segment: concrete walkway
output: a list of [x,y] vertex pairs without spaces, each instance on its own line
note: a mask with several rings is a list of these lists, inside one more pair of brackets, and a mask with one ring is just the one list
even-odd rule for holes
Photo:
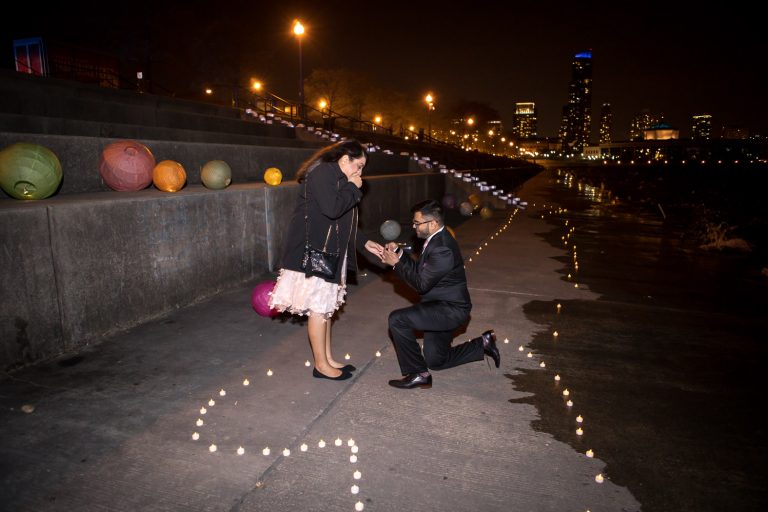
[[[141,510],[336,511],[371,510],[388,511],[529,511],[640,510],[640,505],[625,487],[595,480],[606,464],[530,426],[539,418],[535,406],[519,402],[526,395],[514,389],[509,377],[525,370],[557,374],[526,347],[541,326],[527,320],[521,307],[528,302],[594,298],[590,291],[561,279],[557,259],[569,255],[536,235],[548,229],[541,216],[547,181],[537,176],[517,193],[532,205],[510,217],[472,218],[455,231],[464,251],[474,309],[463,340],[493,327],[499,337],[503,366],[497,370],[484,361],[436,373],[432,390],[395,390],[386,380],[400,377],[395,355],[387,334],[387,313],[408,303],[401,286],[388,272],[366,271],[350,289],[348,301],[334,325],[334,352],[359,367],[355,377],[342,383],[312,379],[305,324],[287,318],[269,319],[256,315],[250,305],[251,286],[240,288],[109,340],[76,355],[20,371],[0,382],[0,510],[134,511]],[[562,416],[577,429],[578,396],[572,409],[563,404]],[[562,381],[550,391],[558,394],[569,385]]]

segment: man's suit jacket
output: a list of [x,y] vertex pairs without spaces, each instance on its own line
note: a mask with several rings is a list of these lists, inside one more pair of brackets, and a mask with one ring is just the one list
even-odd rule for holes
[[423,302],[441,301],[462,307],[471,308],[471,303],[467,285],[463,259],[456,241],[445,228],[430,239],[417,262],[405,253],[394,267],[396,272],[404,281],[418,292]]

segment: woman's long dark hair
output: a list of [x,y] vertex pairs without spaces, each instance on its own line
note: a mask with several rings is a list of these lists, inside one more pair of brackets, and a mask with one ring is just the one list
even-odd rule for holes
[[362,157],[366,157],[366,164],[368,155],[364,146],[359,141],[352,139],[348,139],[323,148],[319,150],[308,159],[302,163],[296,175],[296,179],[300,183],[305,180],[309,172],[322,162],[338,162],[342,157],[346,155],[351,159],[358,159]]

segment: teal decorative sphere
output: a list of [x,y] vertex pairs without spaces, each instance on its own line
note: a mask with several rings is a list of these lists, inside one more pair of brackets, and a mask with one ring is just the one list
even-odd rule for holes
[[401,228],[399,223],[393,220],[385,220],[380,227],[380,233],[385,240],[389,241],[393,241],[398,238],[401,232]]
[[55,193],[61,183],[63,175],[61,164],[56,155],[50,150],[43,146],[36,144],[19,142],[12,145],[0,152],[0,186],[6,193],[15,198],[25,200],[44,199]]
[[230,185],[232,176],[232,172],[230,167],[225,161],[219,160],[213,160],[206,163],[201,170],[201,181],[208,189],[223,189]]

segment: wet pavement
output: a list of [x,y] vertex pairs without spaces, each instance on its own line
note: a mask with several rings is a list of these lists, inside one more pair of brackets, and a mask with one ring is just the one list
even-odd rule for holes
[[531,204],[516,214],[498,212],[488,221],[476,216],[454,225],[465,257],[474,309],[462,340],[493,327],[499,336],[503,367],[497,370],[481,362],[435,373],[433,389],[402,391],[385,385],[400,372],[386,332],[386,316],[412,297],[390,273],[371,265],[358,278],[334,327],[334,349],[358,367],[355,378],[339,383],[311,378],[305,324],[285,318],[271,320],[256,315],[249,304],[253,282],[65,357],[18,371],[0,381],[0,510],[288,510],[557,511],[764,510],[766,502],[764,429],[758,419],[765,362],[764,329],[765,283],[741,267],[738,255],[700,254],[676,234],[674,227],[628,205],[605,208],[556,180],[551,170],[529,181],[517,193]]

